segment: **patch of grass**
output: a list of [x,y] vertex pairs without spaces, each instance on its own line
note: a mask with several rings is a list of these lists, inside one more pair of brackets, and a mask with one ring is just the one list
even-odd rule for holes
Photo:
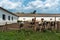
[[23,29],[24,30],[14,31],[2,32],[0,32],[0,40],[60,40],[60,33],[47,32],[36,32],[31,30],[27,30]]

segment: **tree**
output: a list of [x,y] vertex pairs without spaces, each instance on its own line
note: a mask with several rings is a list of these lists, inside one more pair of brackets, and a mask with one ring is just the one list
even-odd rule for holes
[[36,10],[34,10],[33,13],[34,15],[36,12]]

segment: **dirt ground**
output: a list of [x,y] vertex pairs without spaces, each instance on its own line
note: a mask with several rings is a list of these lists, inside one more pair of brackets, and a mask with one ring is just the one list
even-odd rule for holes
[[37,24],[35,24],[31,22],[24,22],[24,24],[19,23],[9,24],[2,26],[0,26],[0,30],[14,30],[25,29],[29,29],[30,28],[34,29],[38,29],[38,30],[42,28],[43,29],[53,28],[52,29],[52,30],[55,29],[60,30],[60,22],[55,23],[57,24],[52,24],[52,25],[48,22],[47,21],[44,25],[44,22],[42,26],[42,24],[38,24],[38,22],[35,23]]

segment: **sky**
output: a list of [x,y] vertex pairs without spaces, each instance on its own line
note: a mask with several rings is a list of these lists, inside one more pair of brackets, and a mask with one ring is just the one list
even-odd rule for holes
[[30,13],[34,11],[35,9],[37,13],[46,13],[51,14],[49,13],[54,14],[59,14],[60,12],[60,0],[0,0],[0,7],[2,7],[12,12],[19,12]]

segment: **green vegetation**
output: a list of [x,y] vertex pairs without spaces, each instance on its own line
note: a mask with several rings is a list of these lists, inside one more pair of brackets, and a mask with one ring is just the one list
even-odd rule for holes
[[60,33],[50,32],[49,31],[45,32],[37,32],[30,30],[21,30],[17,31],[12,31],[4,32],[0,32],[0,40],[60,40]]

